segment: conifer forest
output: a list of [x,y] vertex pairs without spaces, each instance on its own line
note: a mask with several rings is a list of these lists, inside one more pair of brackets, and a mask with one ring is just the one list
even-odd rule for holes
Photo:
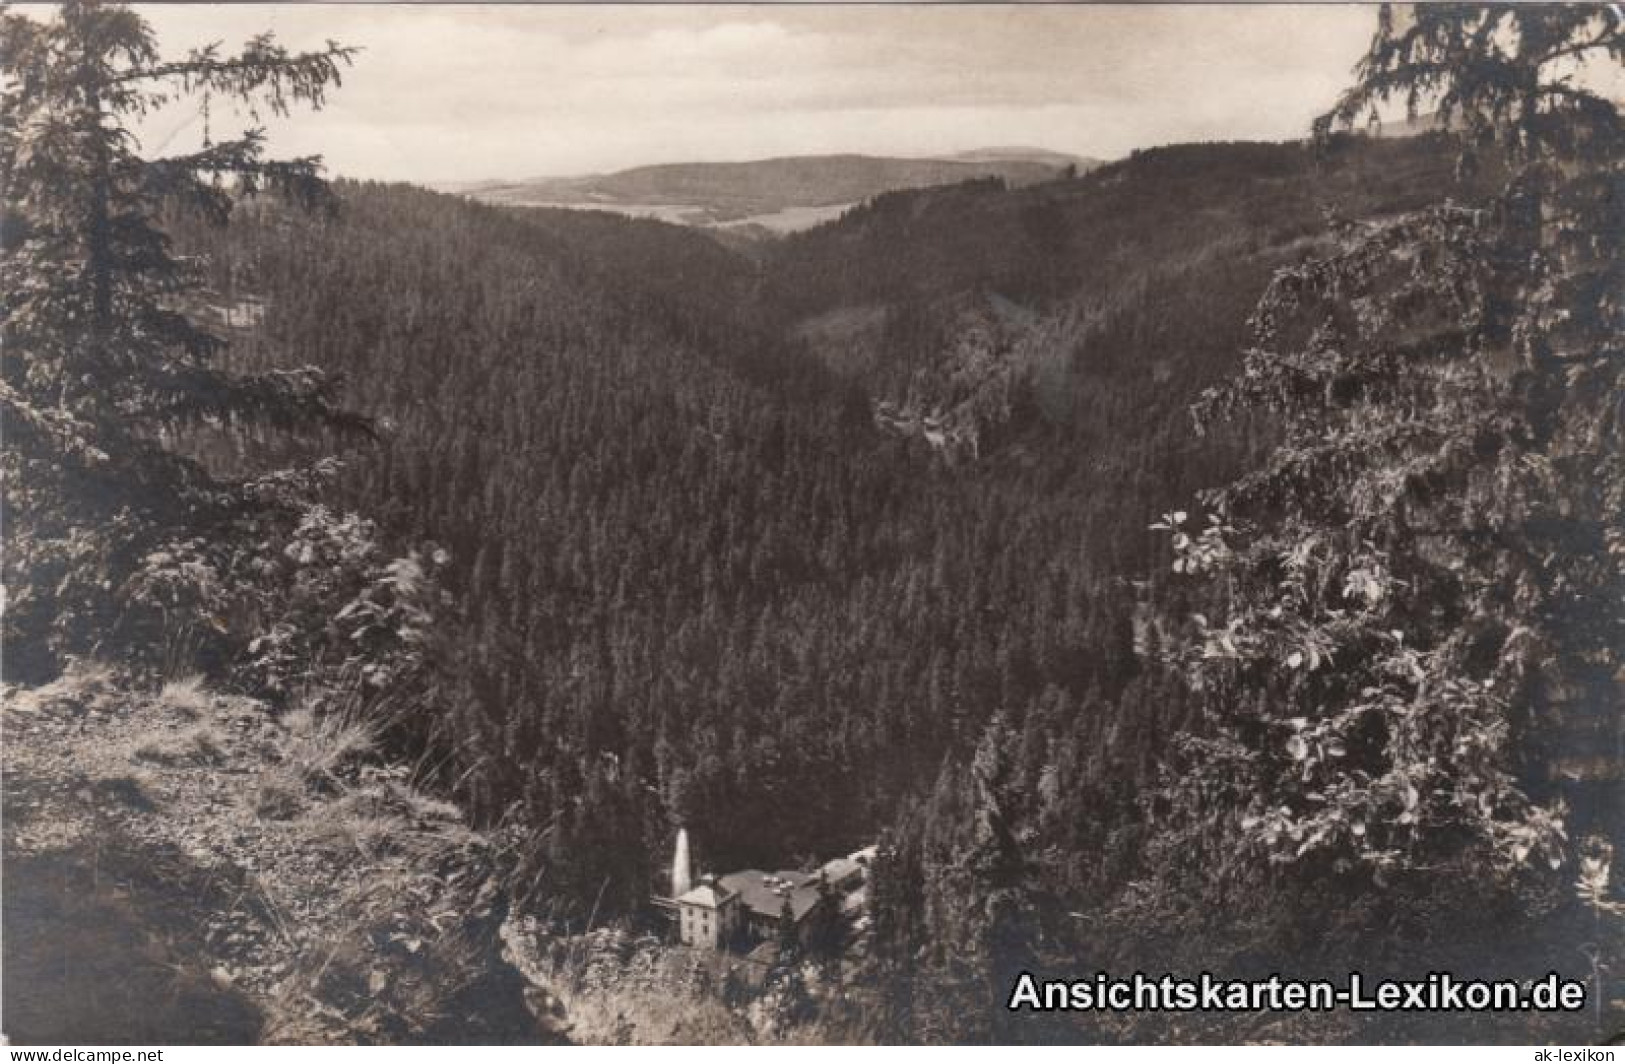
[[[1196,137],[1085,155],[824,156],[705,166],[706,154],[601,178],[451,187],[282,150],[395,59],[386,25],[308,48],[269,30],[215,44],[165,39],[144,7],[74,0],[0,8],[0,420],[3,503],[4,1035],[15,1043],[1617,1043],[1625,1032],[1625,25],[1618,4],[1358,6],[1361,30],[1313,120],[1275,139]],[[1007,1008],[1022,972],[1087,988],[1137,972],[1188,978],[1572,980],[1584,1006],[1545,1010]],[[201,114],[198,142],[158,146],[152,115]]]

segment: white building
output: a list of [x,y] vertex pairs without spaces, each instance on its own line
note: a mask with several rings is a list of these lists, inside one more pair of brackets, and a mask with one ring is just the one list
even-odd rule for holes
[[710,876],[703,876],[699,884],[675,900],[681,942],[686,945],[720,949],[730,945],[737,938],[741,924],[743,908],[741,895]]

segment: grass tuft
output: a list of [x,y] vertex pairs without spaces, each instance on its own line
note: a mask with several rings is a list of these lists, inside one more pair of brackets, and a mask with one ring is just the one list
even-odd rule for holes
[[130,759],[168,765],[191,764],[215,764],[224,759],[225,738],[216,727],[207,723],[199,723],[179,730],[152,735],[137,742],[130,750]]
[[358,713],[347,711],[320,713],[309,706],[303,706],[289,713],[283,721],[287,734],[283,752],[285,764],[305,783],[320,787],[341,787],[344,782],[341,772],[374,750],[376,742],[375,727]]
[[204,678],[197,673],[166,682],[159,693],[160,701],[186,718],[196,720],[211,708],[213,698],[206,688]]

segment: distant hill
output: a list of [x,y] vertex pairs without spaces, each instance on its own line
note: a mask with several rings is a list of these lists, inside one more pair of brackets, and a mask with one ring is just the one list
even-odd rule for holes
[[759,227],[782,232],[803,229],[838,216],[845,209],[884,192],[952,184],[995,177],[1012,186],[1031,185],[1060,177],[1070,165],[1080,173],[1099,165],[1096,161],[1033,148],[985,148],[948,158],[896,158],[849,155],[802,156],[729,163],[701,162],[645,166],[609,174],[558,178],[540,178],[508,183],[483,182],[443,188],[487,202],[518,206],[552,206],[605,211],[697,226]]
[[1437,112],[1427,112],[1413,117],[1401,116],[1384,121],[1378,124],[1359,126],[1353,132],[1382,139],[1405,138],[1440,133],[1454,133],[1462,130],[1463,122],[1457,117],[1448,122],[1443,121]]
[[1069,165],[1075,166],[1080,174],[1103,164],[1100,160],[1051,151],[1047,149],[1027,146],[993,146],[956,153],[945,157],[950,160],[972,162],[1027,162],[1063,169]]

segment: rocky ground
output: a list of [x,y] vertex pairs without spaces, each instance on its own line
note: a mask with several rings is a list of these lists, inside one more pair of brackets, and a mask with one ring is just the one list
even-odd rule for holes
[[81,667],[48,688],[6,691],[4,723],[4,1033],[13,1043],[548,1042],[561,1040],[550,1019],[537,1020],[525,1003],[526,982],[501,956],[497,932],[505,915],[491,880],[492,842],[463,824],[457,809],[415,790],[405,770],[378,763],[368,728],[338,707],[275,716],[255,700],[212,693],[196,682],[171,684],[155,694],[133,694],[106,670]]
[[532,999],[573,1040],[598,1044],[662,1045],[797,1044],[844,1044],[872,1042],[871,1013],[840,976],[818,963],[806,962],[792,968],[765,965],[735,953],[673,947],[650,935],[635,935],[611,927],[565,938],[549,935],[531,919],[515,918],[503,925],[504,954],[516,964],[534,987],[547,987]]

